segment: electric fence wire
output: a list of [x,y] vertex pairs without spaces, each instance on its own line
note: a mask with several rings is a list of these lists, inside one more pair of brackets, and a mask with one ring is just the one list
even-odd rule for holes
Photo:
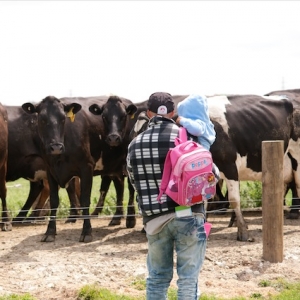
[[[111,213],[107,214],[107,210],[108,206],[104,206],[100,207],[94,207],[94,209],[101,209],[102,213],[96,215],[88,214],[90,215],[84,215],[80,214],[83,209],[90,209],[90,207],[85,207],[69,208],[71,207],[62,208],[58,207],[57,209],[46,208],[25,210],[20,211],[8,210],[7,213],[11,216],[15,216],[12,221],[15,223],[23,223],[27,221],[44,221],[48,219],[54,218],[58,221],[59,220],[63,221],[70,220],[98,219],[122,218],[131,217],[141,217],[141,213],[127,214],[121,214],[117,215],[112,212],[118,208],[121,208],[125,210],[125,206],[109,206],[109,210]],[[229,204],[228,208],[211,209],[206,211],[208,214],[212,214],[222,212],[232,212],[235,210],[230,208],[230,201],[208,201],[207,203],[208,205],[215,204]],[[261,204],[261,199],[259,200],[247,200],[247,208],[241,208],[242,212],[245,211],[250,211],[254,209],[259,209],[258,204]],[[300,209],[300,205],[294,205],[290,206],[284,206],[284,210],[293,209]],[[72,214],[61,216],[65,210],[71,211],[77,210],[78,214]],[[127,206],[127,209],[132,208],[137,211],[136,207],[134,205],[130,206]],[[51,216],[50,212],[56,210],[56,216]],[[25,216],[19,217],[17,216],[21,212],[27,215]],[[106,209],[105,213],[102,212],[104,208]],[[28,216],[27,216],[28,213],[32,213]],[[291,198],[294,199],[300,199],[298,198]],[[6,211],[1,212],[5,213]]]

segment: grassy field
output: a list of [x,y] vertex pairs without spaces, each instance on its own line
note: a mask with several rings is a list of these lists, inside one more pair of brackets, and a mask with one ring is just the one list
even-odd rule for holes
[[[203,294],[200,298],[202,300],[249,300],[253,299],[264,300],[300,300],[300,283],[295,283],[291,284],[284,280],[276,280],[272,282],[261,282],[261,285],[266,286],[276,286],[278,293],[277,295],[271,295],[264,297],[260,294],[255,293],[248,297],[242,297],[244,296],[229,298],[217,297],[213,295],[207,295]],[[108,290],[104,288],[99,287],[95,285],[87,285],[79,289],[78,294],[77,300],[145,300],[144,296],[139,297],[135,297],[128,295],[123,295],[117,294]],[[29,294],[19,295],[14,294],[5,296],[0,296],[0,300],[39,300]],[[170,288],[168,292],[168,300],[177,300],[177,292],[175,288]],[[137,289],[141,290],[145,290],[146,286],[146,282],[139,282]]]
[[[8,208],[13,218],[17,214],[24,204],[29,192],[29,181],[24,179],[20,179],[13,182],[7,182],[7,198]],[[241,182],[240,192],[241,198],[241,207],[246,208],[261,207],[261,201],[262,193],[261,182]],[[102,214],[107,215],[105,216],[113,215],[116,207],[116,193],[112,182],[106,198]],[[65,218],[69,212],[69,200],[66,189],[59,189],[60,204],[58,214],[58,218]],[[98,201],[101,178],[100,176],[95,176],[93,180],[90,211],[94,209]],[[125,181],[124,201],[123,206],[127,207],[128,198],[127,179]],[[288,206],[291,205],[291,198],[292,200],[291,192],[289,192],[286,197]],[[226,189],[222,191],[225,193]]]
[[[29,181],[24,179],[20,179],[13,182],[7,182],[7,198],[8,208],[12,217],[15,217],[24,204],[27,198],[29,191]],[[107,195],[102,213],[106,215],[111,215],[114,213],[116,206],[116,194],[115,189],[112,182],[109,191]],[[68,215],[69,211],[69,200],[66,189],[60,189],[59,192],[60,203],[58,213],[58,217],[64,218]],[[99,192],[101,181],[101,176],[94,176],[91,197],[91,201],[90,212],[94,209],[98,201],[99,196]],[[124,201],[123,206],[127,207],[128,198],[127,179],[125,181]]]

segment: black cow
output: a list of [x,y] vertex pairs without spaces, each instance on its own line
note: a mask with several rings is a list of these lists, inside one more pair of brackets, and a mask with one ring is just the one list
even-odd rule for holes
[[[125,165],[129,141],[129,133],[135,121],[136,115],[136,107],[129,99],[114,96],[110,97],[106,96],[99,96],[95,97],[83,97],[61,98],[60,100],[66,103],[74,102],[79,103],[88,114],[92,113],[92,118],[99,119],[100,124],[100,128],[98,132],[98,137],[101,141],[102,153],[101,159],[96,164],[94,172],[94,176],[99,175],[101,176],[100,196],[96,207],[90,215],[97,215],[102,212],[106,195],[109,189],[110,183],[113,182],[116,190],[116,210],[109,224],[111,226],[120,225],[123,215],[124,180],[127,175]],[[134,189],[128,179],[129,198],[127,207],[126,228],[133,228],[136,224],[134,201]],[[125,117],[120,114],[120,110],[128,110],[128,116]]]
[[10,217],[8,211],[6,199],[6,177],[7,167],[8,145],[8,129],[7,112],[4,106],[0,103],[0,133],[1,131],[0,138],[0,197],[2,201],[2,218],[1,227],[3,231],[10,231],[12,227],[11,226]]
[[[82,131],[78,125],[79,122],[72,124],[66,117],[65,112],[71,112],[72,118],[82,107],[77,104],[67,106],[63,106],[55,97],[46,97],[43,101],[36,105],[29,103],[24,104],[22,107],[29,115],[36,115],[36,126],[31,130],[35,131],[38,127],[38,153],[46,163],[47,177],[49,181],[50,193],[51,219],[49,223],[47,231],[42,241],[53,241],[56,233],[56,221],[55,219],[59,201],[58,196],[58,186],[65,187],[69,183],[73,176],[77,176],[78,171],[82,171],[82,176],[86,175],[86,179],[81,180],[89,187],[89,170],[93,169],[93,160],[88,154],[89,160],[84,160],[86,151],[89,155],[88,144],[82,146],[83,150],[82,159],[76,155],[76,150],[81,147],[80,139],[84,139],[88,131]],[[80,240],[84,241],[85,237],[91,235],[91,228],[88,220],[84,220],[85,226]],[[80,199],[82,207],[89,206],[89,200],[84,199]],[[82,166],[77,167],[77,163],[74,159],[78,159],[80,163],[86,163],[86,166]],[[65,145],[66,141],[68,146],[66,156]],[[74,145],[74,151],[72,148],[72,141],[75,140]],[[73,173],[66,168],[73,163],[70,167]],[[87,127],[87,123],[83,120],[82,123]],[[76,133],[76,129],[82,136],[82,137]],[[78,168],[78,170],[72,170],[72,168]]]
[[[43,194],[48,190],[43,191],[44,187],[44,183],[47,179],[46,172],[46,166],[41,156],[39,148],[39,137],[37,129],[37,114],[28,114],[24,112],[21,106],[5,106],[8,117],[8,155],[6,181],[14,181],[20,178],[23,178],[29,181],[30,187],[28,196],[22,208],[18,214],[13,220],[13,223],[24,222],[28,212],[33,205],[35,201],[41,197],[45,201],[48,196]],[[71,205],[71,215],[67,222],[74,222],[76,217],[79,213],[76,203],[79,201],[76,198],[74,187],[74,183],[71,183],[67,189]],[[28,221],[38,218],[40,211],[37,209],[42,208],[39,204],[31,217],[27,218]]]
[[[110,182],[113,181],[116,189],[117,195],[116,211],[109,225],[119,225],[123,212],[124,180],[127,174],[125,166],[128,147],[130,140],[129,135],[137,108],[126,99],[122,98],[122,103],[119,97],[112,97],[103,105],[101,102],[92,104],[89,108],[89,111],[99,119],[105,130],[100,133],[100,137],[104,142],[102,150],[102,157],[101,164],[98,163],[94,173],[102,176],[100,196],[97,207],[92,214],[94,215],[98,214],[103,206],[105,197],[109,187]],[[126,225],[127,228],[133,228],[136,223],[134,203],[134,190],[129,180],[128,179],[129,198],[127,210]],[[120,105],[124,105],[124,103],[127,103],[127,110],[130,117],[122,118],[119,115],[116,108]],[[114,120],[119,119],[118,125]]]
[[45,166],[41,157],[38,153],[37,144],[36,145],[38,136],[34,130],[36,123],[36,117],[25,114],[20,106],[5,106],[8,114],[8,129],[9,133],[8,140],[8,168],[6,178],[7,181],[14,181],[20,178],[24,178],[30,180],[30,192],[24,206],[15,219],[13,220],[14,222],[21,221],[25,218],[28,211],[36,198],[37,198],[43,187],[43,183],[42,181],[46,176]]
[[[87,112],[81,107],[87,105],[74,102],[70,103],[66,100],[62,101],[52,96],[48,96],[36,105],[29,103],[22,104],[24,111],[30,114],[37,113],[38,117],[37,126],[40,139],[40,151],[47,167],[47,174],[50,190],[50,200],[51,212],[50,219],[47,230],[41,241],[54,241],[56,233],[56,212],[59,204],[58,191],[58,186],[65,187],[72,178],[76,176],[80,178],[80,203],[82,210],[82,214],[84,219],[80,242],[88,242],[92,240],[92,229],[89,216],[90,196],[94,171],[103,166],[110,156],[106,152],[107,142],[111,142],[108,152],[115,155],[121,154],[114,150],[122,139],[122,134],[126,129],[126,123],[130,116],[135,111],[135,106],[130,103],[124,104],[119,97],[110,97],[103,106],[110,106],[113,110],[108,110],[108,114],[103,114],[109,119],[100,120]],[[99,133],[104,136],[109,136],[104,139],[99,139]]]

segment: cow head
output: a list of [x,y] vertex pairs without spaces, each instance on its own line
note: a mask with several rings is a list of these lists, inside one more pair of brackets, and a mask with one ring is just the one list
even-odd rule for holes
[[39,103],[35,105],[31,103],[26,103],[22,105],[22,108],[26,113],[31,114],[37,113],[38,117],[38,132],[45,150],[46,154],[58,155],[64,153],[65,150],[64,145],[64,140],[65,126],[66,118],[69,117],[72,123],[74,121],[75,115],[81,108],[81,105],[76,103],[68,104],[64,104],[59,100],[52,96],[48,96]]
[[103,122],[103,131],[104,135],[102,137],[108,145],[113,147],[118,146],[122,143],[125,136],[127,134],[129,118],[133,116],[137,109],[137,108],[134,104],[124,101],[117,96],[110,96],[107,101],[107,102],[100,106],[98,104],[94,104],[89,107],[89,111],[95,115],[101,115]]
[[132,139],[136,137],[139,134],[146,130],[148,126],[149,120],[149,116],[148,118],[147,113],[146,111],[142,111],[138,116],[134,125],[130,133],[130,139]]

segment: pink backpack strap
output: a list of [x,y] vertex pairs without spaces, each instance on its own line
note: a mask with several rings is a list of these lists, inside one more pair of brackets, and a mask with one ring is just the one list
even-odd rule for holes
[[178,138],[175,139],[175,145],[177,146],[178,144],[186,142],[188,140],[187,136],[187,132],[185,128],[184,127],[180,127],[179,130],[179,134]]
[[160,192],[157,198],[157,200],[160,204],[161,202],[160,200],[163,194],[166,190],[168,185],[172,167],[171,162],[170,155],[170,151],[168,151],[167,155],[165,160],[163,173],[161,182],[160,187]]
[[187,130],[183,127],[180,127],[179,130],[179,137],[182,142],[184,142],[188,140],[187,134]]
[[[172,168],[171,159],[170,157],[171,151],[168,151],[167,155],[165,160],[164,167],[161,184],[160,187],[160,192],[157,198],[157,200],[160,204],[161,202],[160,200],[163,194],[166,190],[169,182],[169,179],[171,175]],[[175,139],[175,143],[176,147],[177,145],[186,141],[187,141],[187,132],[185,128],[184,127],[180,127],[179,130],[179,137]]]

